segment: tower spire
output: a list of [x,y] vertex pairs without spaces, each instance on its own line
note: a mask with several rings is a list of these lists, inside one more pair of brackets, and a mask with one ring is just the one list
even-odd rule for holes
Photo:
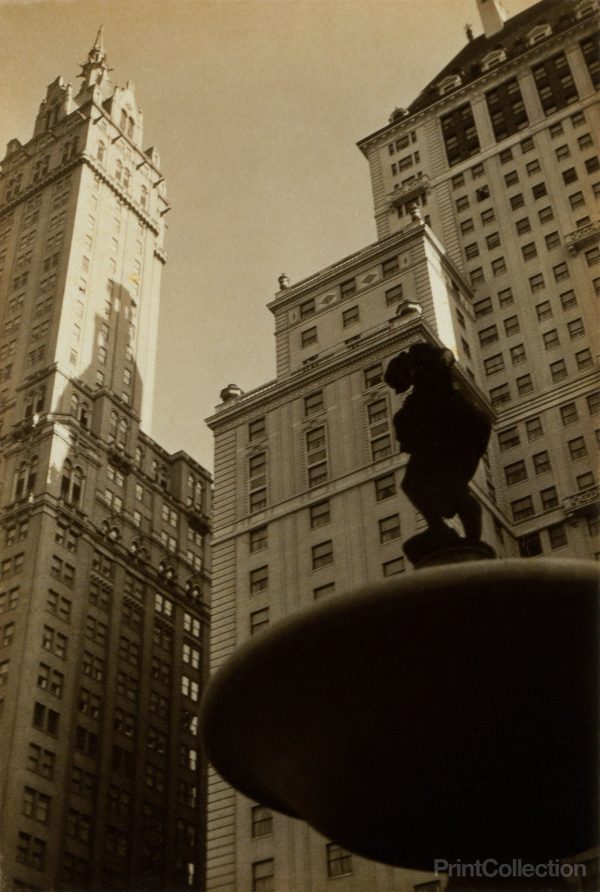
[[90,86],[99,86],[104,83],[110,70],[106,62],[106,53],[104,45],[104,29],[102,24],[99,29],[94,43],[88,54],[87,60],[81,66],[81,72],[78,76],[83,78],[82,90]]

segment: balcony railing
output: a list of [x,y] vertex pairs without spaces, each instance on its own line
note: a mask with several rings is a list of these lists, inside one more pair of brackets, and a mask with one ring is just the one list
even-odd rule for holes
[[574,255],[584,246],[600,238],[600,219],[589,223],[579,228],[565,237],[565,244],[570,254]]
[[568,496],[563,501],[563,506],[564,510],[567,515],[573,515],[581,513],[589,513],[593,506],[600,501],[600,490],[597,484],[586,489]]
[[392,192],[387,195],[388,202],[390,207],[396,207],[399,205],[407,203],[412,198],[424,191],[429,191],[430,187],[430,178],[426,175],[422,174],[410,182],[398,187]]

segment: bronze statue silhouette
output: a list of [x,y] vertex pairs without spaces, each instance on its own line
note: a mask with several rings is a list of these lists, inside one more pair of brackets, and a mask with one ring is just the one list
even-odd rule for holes
[[404,551],[413,563],[432,551],[465,541],[443,521],[458,514],[467,542],[478,542],[481,534],[481,506],[470,492],[468,485],[488,444],[491,428],[490,420],[459,385],[453,372],[454,358],[450,350],[423,342],[412,345],[389,362],[384,375],[385,382],[399,394],[413,388],[394,418],[396,436],[402,450],[410,455],[402,484],[403,491],[428,524],[428,530],[404,543]]

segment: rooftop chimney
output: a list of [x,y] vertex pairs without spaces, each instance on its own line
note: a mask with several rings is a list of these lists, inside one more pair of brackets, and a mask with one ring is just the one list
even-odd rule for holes
[[505,21],[509,17],[500,0],[477,0],[477,4],[483,27],[486,39],[490,37],[502,30]]

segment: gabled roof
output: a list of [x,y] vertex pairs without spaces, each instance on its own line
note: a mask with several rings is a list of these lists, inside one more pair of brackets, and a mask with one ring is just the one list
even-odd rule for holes
[[492,50],[504,49],[508,61],[530,49],[527,40],[527,33],[537,25],[548,23],[551,27],[554,34],[576,23],[575,10],[578,0],[541,0],[529,8],[506,20],[502,29],[488,38],[483,34],[468,42],[460,51],[436,76],[421,92],[408,108],[410,114],[420,111],[440,99],[438,84],[452,75],[460,75],[462,87],[482,75],[481,62]]

